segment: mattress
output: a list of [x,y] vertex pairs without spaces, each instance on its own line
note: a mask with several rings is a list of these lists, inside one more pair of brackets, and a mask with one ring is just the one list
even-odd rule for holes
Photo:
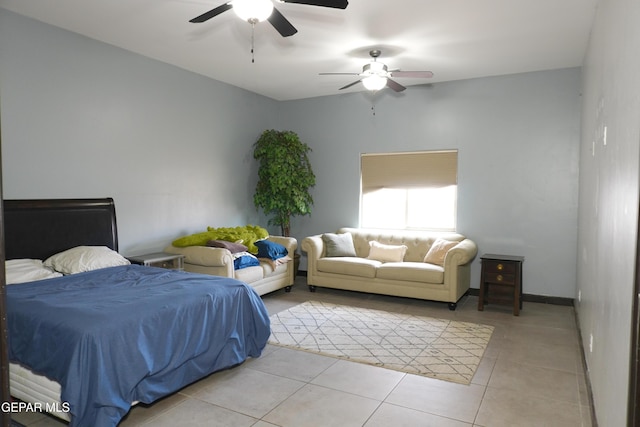
[[10,392],[12,396],[25,402],[40,404],[41,409],[66,421],[70,421],[70,419],[67,406],[61,403],[61,386],[56,382],[49,379],[44,376],[35,374],[26,368],[18,364],[10,363],[9,369],[10,377]]

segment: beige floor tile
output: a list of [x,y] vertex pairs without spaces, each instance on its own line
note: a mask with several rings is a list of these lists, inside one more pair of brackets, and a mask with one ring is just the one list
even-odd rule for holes
[[205,388],[200,390],[191,397],[233,410],[259,419],[286,399],[303,386],[303,382],[265,373],[245,367],[239,369],[226,371],[212,382]]
[[585,405],[581,405],[580,407],[581,413],[582,427],[589,427],[593,425],[593,418],[592,407]]
[[308,382],[312,380],[338,361],[337,359],[302,351],[297,351],[292,349],[270,345],[272,351],[248,365],[253,369],[267,373],[284,377],[300,381]]
[[578,380],[577,374],[553,369],[542,368],[530,365],[514,362],[504,359],[498,359],[495,366],[488,385],[490,387],[505,390],[510,390],[518,394],[524,394],[546,398],[575,404],[579,404]]
[[135,405],[123,419],[119,425],[121,427],[131,427],[138,426],[154,418],[185,401],[188,397],[180,393],[175,393],[149,405],[141,404]]
[[269,423],[265,421],[261,420],[257,421],[252,427],[280,427],[275,424]]
[[[575,329],[575,314],[572,307],[559,306],[567,310],[555,312],[547,310],[541,311],[532,311],[525,316],[521,316],[521,320],[520,324],[542,327],[550,327],[571,330]],[[534,306],[549,306],[554,307],[553,305],[545,304],[537,304]],[[528,305],[532,306],[535,304],[530,304]]]
[[48,415],[43,416],[45,417],[40,417],[35,421],[31,423],[25,425],[32,427],[63,427],[68,425],[66,422],[56,417]]
[[591,396],[589,396],[589,390],[586,381],[586,375],[583,373],[579,373],[577,376],[578,384],[579,400],[581,405],[590,406],[590,400]]
[[487,385],[489,381],[495,365],[497,359],[489,357],[483,357],[480,362],[475,374],[471,382],[474,384],[485,386]]
[[515,341],[509,338],[503,344],[498,359],[501,360],[506,359],[520,363],[532,365],[540,367],[565,371],[574,373],[578,373],[578,367],[577,363],[580,356],[580,348],[576,345],[555,345],[537,344],[526,342],[522,342],[522,340]]
[[144,424],[135,424],[140,426],[167,427],[173,427],[177,426],[184,427],[248,427],[254,425],[257,421],[257,419],[208,403],[195,399],[188,399]]
[[406,374],[404,373],[349,361],[339,360],[312,381],[312,384],[343,391],[361,396],[379,400],[384,400],[403,378]]
[[331,427],[335,426],[346,427],[361,427],[381,403],[380,401],[363,397],[348,393],[319,386],[308,384],[299,390],[267,415],[262,420],[284,427]]
[[43,413],[37,412],[16,412],[11,415],[11,419],[24,425],[32,425],[38,421],[43,419],[49,417],[49,415]]
[[395,405],[383,403],[376,411],[366,423],[364,427],[461,427],[471,427],[473,424],[466,423],[448,418],[442,417]]
[[475,426],[499,427],[581,427],[581,419],[580,406],[576,404],[569,404],[551,398],[547,399],[524,394],[516,393],[508,389],[488,387],[475,422]]
[[407,374],[403,379],[385,401],[385,402],[469,423],[473,422],[478,410],[486,387],[475,384],[464,385]]
[[522,324],[512,324],[507,334],[507,338],[511,339],[512,341],[532,344],[551,345],[579,345],[577,329],[572,330],[568,329],[549,327],[545,327]]

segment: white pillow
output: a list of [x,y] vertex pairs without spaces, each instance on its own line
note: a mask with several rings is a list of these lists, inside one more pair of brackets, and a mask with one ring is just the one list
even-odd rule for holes
[[131,262],[118,253],[105,246],[80,246],[64,251],[50,257],[44,261],[44,265],[64,274],[72,274],[110,267],[130,264]]
[[443,266],[445,257],[448,251],[460,242],[454,241],[449,241],[439,238],[437,238],[432,245],[424,258],[424,262],[438,265]]
[[406,245],[390,245],[382,244],[376,241],[369,241],[370,249],[368,259],[377,260],[383,262],[402,262],[405,254],[408,249]]
[[5,261],[6,284],[8,285],[40,280],[61,276],[63,275],[43,265],[42,260],[32,259],[13,259]]

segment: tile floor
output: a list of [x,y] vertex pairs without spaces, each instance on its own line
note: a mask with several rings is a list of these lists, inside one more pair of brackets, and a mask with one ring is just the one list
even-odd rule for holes
[[[483,312],[477,312],[477,297],[464,297],[456,311],[449,311],[446,304],[318,288],[315,293],[310,293],[302,276],[290,294],[280,291],[262,297],[271,314],[310,299],[482,323],[495,326],[494,333],[471,385],[462,385],[269,345],[260,358],[248,360],[240,366],[216,373],[152,405],[134,407],[121,423],[121,427],[144,426],[162,427],[177,426],[283,427],[418,426],[459,427],[466,426],[510,427],[517,426],[592,426],[590,406],[573,307],[525,302],[520,317],[514,317],[508,307],[488,305]],[[30,427],[64,426],[59,420],[44,414],[19,414],[16,420]]]

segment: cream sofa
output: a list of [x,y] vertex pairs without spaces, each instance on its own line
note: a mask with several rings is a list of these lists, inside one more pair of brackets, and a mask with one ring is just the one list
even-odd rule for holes
[[[477,247],[475,243],[461,234],[452,233],[387,231],[352,228],[341,228],[337,233],[351,233],[356,256],[327,257],[322,235],[307,237],[302,242],[302,250],[308,254],[307,279],[310,290],[314,291],[316,286],[421,299],[448,302],[450,310],[455,310],[458,301],[470,288],[470,263],[477,253]],[[371,240],[388,245],[405,245],[407,249],[402,262],[383,262],[368,258]],[[437,238],[455,242],[455,246],[442,253],[444,260],[443,265],[431,264],[423,261]]]
[[286,292],[289,292],[294,282],[295,271],[293,257],[297,248],[297,240],[291,237],[271,236],[267,239],[277,243],[287,248],[291,261],[277,266],[274,269],[270,263],[261,260],[260,265],[234,270],[233,256],[228,249],[203,246],[191,246],[179,248],[171,245],[164,249],[165,252],[184,255],[184,265],[185,271],[234,278],[242,281],[250,285],[261,295],[284,288]]

